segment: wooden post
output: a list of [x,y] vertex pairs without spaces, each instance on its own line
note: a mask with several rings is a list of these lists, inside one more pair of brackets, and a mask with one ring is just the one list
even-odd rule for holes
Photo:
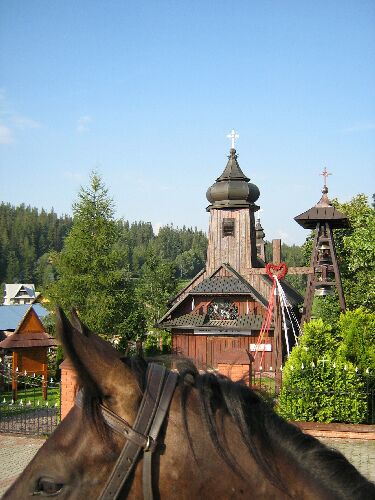
[[335,245],[333,235],[330,227],[328,223],[325,223],[326,231],[329,241],[330,250],[331,254],[332,262],[335,278],[336,286],[339,298],[340,306],[342,312],[345,312],[346,308],[346,304],[342,286],[341,277],[337,261],[336,254]]
[[1,369],[0,374],[0,389],[4,389],[5,385],[5,351],[1,350],[0,359],[0,365]]
[[272,262],[277,265],[281,263],[281,239],[273,239],[272,242],[272,251],[273,253]]
[[13,351],[12,356],[12,398],[14,402],[17,400],[17,380],[18,374],[17,370],[18,366],[18,353],[17,351]]
[[313,270],[313,274],[309,274],[308,279],[305,295],[305,298],[303,307],[303,311],[301,319],[301,328],[304,323],[310,319],[311,315],[312,306],[314,298],[315,286],[315,268],[317,264],[318,259],[317,244],[319,236],[320,227],[320,223],[317,223],[313,245],[313,249],[311,259],[310,266]]
[[47,391],[48,379],[48,375],[47,364],[43,364],[42,367],[42,372],[43,376],[42,381],[42,396],[44,400],[47,400]]

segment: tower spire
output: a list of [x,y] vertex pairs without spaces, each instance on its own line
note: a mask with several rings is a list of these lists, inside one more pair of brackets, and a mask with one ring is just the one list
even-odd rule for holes
[[257,265],[256,239],[254,214],[259,208],[255,203],[260,195],[259,190],[242,171],[238,163],[238,159],[234,145],[238,134],[233,130],[228,136],[232,142],[232,146],[225,169],[213,185],[208,188],[206,196],[210,204],[206,210],[210,212],[209,239],[207,254],[207,269],[212,272],[223,263],[229,264],[239,272]]

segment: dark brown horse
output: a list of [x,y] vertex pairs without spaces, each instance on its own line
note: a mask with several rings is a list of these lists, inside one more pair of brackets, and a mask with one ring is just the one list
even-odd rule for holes
[[[230,498],[269,499],[375,499],[375,485],[367,480],[339,453],[328,448],[283,420],[265,405],[257,394],[243,385],[209,373],[200,375],[191,364],[180,368],[177,386],[153,456],[153,489],[155,498],[168,499],[226,499]],[[60,310],[57,319],[57,328],[66,353],[74,364],[84,390],[83,405],[74,407],[11,488],[6,492],[4,499],[22,500],[35,495],[90,500],[99,498],[126,440],[117,433],[110,430],[103,418],[102,405],[132,424],[136,417],[145,386],[146,363],[140,358],[121,358],[115,349],[85,328],[73,313],[71,323]],[[141,452],[134,469],[118,498],[142,499],[142,463],[145,459]]]

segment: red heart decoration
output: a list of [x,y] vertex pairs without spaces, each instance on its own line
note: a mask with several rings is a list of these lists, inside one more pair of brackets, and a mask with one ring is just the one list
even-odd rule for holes
[[269,277],[273,279],[273,276],[276,275],[279,280],[283,278],[287,273],[287,266],[285,262],[282,262],[278,265],[272,263],[268,263],[266,266],[266,273],[267,273]]

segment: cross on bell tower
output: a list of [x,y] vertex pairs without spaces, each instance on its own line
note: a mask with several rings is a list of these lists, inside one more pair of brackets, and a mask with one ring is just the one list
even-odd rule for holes
[[332,174],[327,171],[326,167],[324,167],[324,169],[322,173],[319,175],[322,175],[324,178],[324,188],[327,188],[327,177]]

